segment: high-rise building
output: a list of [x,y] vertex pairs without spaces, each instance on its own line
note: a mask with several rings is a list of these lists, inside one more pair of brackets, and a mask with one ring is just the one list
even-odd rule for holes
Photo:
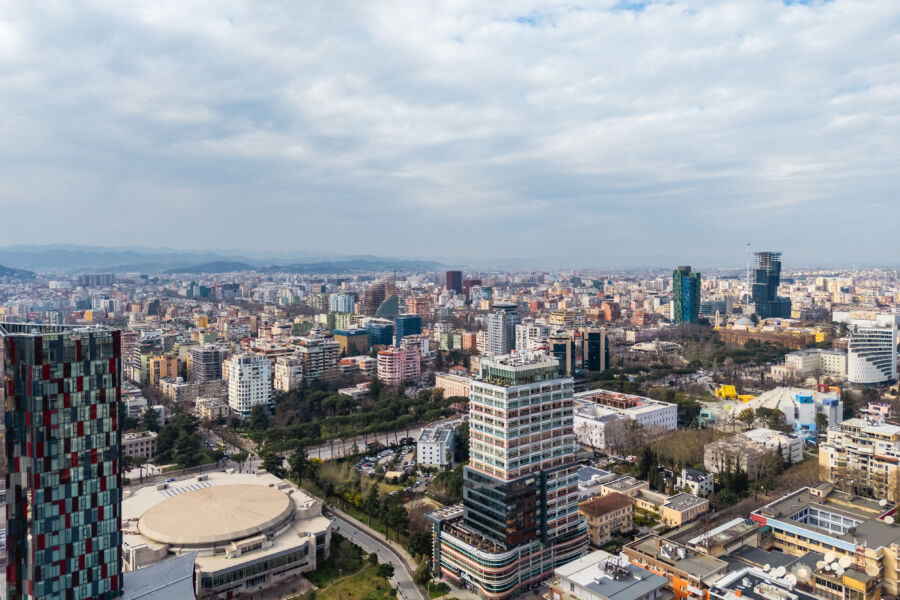
[[201,382],[219,380],[223,379],[223,364],[229,352],[223,347],[210,344],[202,346],[192,347],[189,355],[190,381],[195,382]]
[[516,304],[509,302],[494,302],[491,313],[487,315],[487,334],[485,351],[489,354],[498,355],[508,354],[516,348],[516,326],[522,321]]
[[573,433],[573,378],[559,377],[557,360],[542,353],[520,353],[504,356],[484,357],[470,388],[470,463],[464,469],[464,503],[427,514],[433,525],[434,547],[434,575],[476,588],[482,597],[500,600],[511,598],[552,574],[554,569],[583,555],[586,549],[586,526],[578,510],[578,466],[575,460],[576,445]]
[[533,323],[520,323],[515,326],[515,348],[520,351],[536,350],[545,347],[547,342],[547,337],[550,333],[550,327],[546,325],[541,325]]
[[420,355],[418,347],[388,347],[387,349],[379,351],[377,357],[377,375],[379,380],[388,385],[394,385],[404,382],[413,382],[418,381],[420,373]]
[[363,293],[360,304],[360,313],[364,315],[391,318],[399,312],[399,302],[396,287],[395,277],[391,275],[375,282],[368,288]]
[[757,316],[762,319],[771,318],[789,318],[791,313],[791,303],[790,298],[777,296],[780,281],[781,263],[781,252],[757,252],[755,256],[755,266],[752,287],[752,298]]
[[673,323],[698,323],[700,304],[701,274],[697,272],[692,272],[690,266],[679,266],[673,273]]
[[230,357],[225,363],[228,374],[228,390],[229,406],[233,413],[245,418],[249,417],[253,407],[257,405],[268,405],[272,400],[271,361],[264,355],[253,353],[244,353]]
[[355,297],[351,294],[341,293],[339,294],[332,294],[329,298],[329,310],[333,312],[352,313],[355,305]]
[[452,291],[458,294],[462,292],[462,271],[447,271],[445,278],[445,286],[448,291]]
[[587,328],[582,331],[583,353],[583,370],[588,371],[600,372],[606,370],[609,366],[609,345],[607,336],[605,330],[600,328]]
[[366,324],[366,329],[369,336],[369,346],[382,345],[392,345],[394,334],[394,322],[386,319],[370,319]]
[[299,339],[297,346],[297,351],[303,362],[302,372],[305,379],[316,380],[321,378],[324,372],[337,366],[340,353],[340,343],[334,340],[315,335],[311,335]]
[[469,279],[464,279],[461,284],[462,292],[466,295],[466,300],[470,300],[470,294],[471,288],[476,287],[480,287],[482,283],[481,279],[471,278]]
[[399,346],[403,338],[410,335],[416,335],[421,334],[422,328],[422,321],[421,316],[409,314],[397,315],[395,322],[396,326],[394,340],[394,345]]
[[105,327],[45,325],[29,323],[0,323],[0,397],[4,401],[8,471],[6,479],[7,551],[6,580],[7,598],[26,599],[115,598],[122,594],[122,498],[120,469],[121,439],[118,418],[118,403],[121,391],[121,333]]
[[575,342],[572,335],[567,332],[558,332],[551,335],[547,338],[548,353],[558,360],[559,366],[559,371],[561,375],[570,376],[574,374],[576,363],[576,351]]
[[896,321],[892,320],[882,326],[873,322],[872,326],[853,325],[850,330],[847,358],[847,379],[852,384],[879,384],[898,380],[897,343],[898,332]]

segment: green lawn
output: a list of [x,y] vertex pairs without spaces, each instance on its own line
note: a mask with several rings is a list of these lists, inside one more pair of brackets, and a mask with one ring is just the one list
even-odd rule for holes
[[352,575],[342,577],[330,585],[318,591],[315,596],[316,600],[395,600],[396,592],[387,580],[376,575],[376,566],[369,565]]
[[365,558],[361,549],[338,534],[332,534],[329,558],[314,571],[306,574],[304,576],[318,588],[324,588],[332,584],[334,580],[357,572],[364,566]]
[[436,583],[432,581],[428,583],[428,590],[429,598],[433,599],[438,598],[447,594],[451,591],[449,585],[444,582],[440,582]]

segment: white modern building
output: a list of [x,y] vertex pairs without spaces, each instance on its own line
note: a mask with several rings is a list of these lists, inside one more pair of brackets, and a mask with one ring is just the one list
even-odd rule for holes
[[677,405],[675,404],[635,395],[625,394],[599,389],[578,393],[574,396],[576,405],[594,404],[646,426],[653,426],[668,430],[677,429]]
[[453,464],[454,428],[446,426],[424,428],[417,441],[417,465],[427,467],[435,467],[443,470],[451,468]]
[[485,352],[492,355],[506,355],[515,349],[516,339],[516,325],[520,323],[520,317],[516,303],[504,302],[495,302],[492,307],[492,312],[487,315],[487,333],[485,343]]
[[333,312],[349,313],[353,312],[355,300],[352,294],[339,293],[337,294],[332,294],[329,298],[329,310]]
[[803,458],[804,442],[802,437],[794,434],[789,434],[766,428],[757,428],[738,434],[751,441],[761,445],[766,449],[778,451],[780,449],[784,460],[794,464],[801,462]]
[[814,348],[796,351],[785,355],[785,364],[773,366],[771,372],[774,379],[780,381],[791,378],[802,379],[808,377],[821,376],[839,380],[847,379],[848,363],[848,356],[846,351]]
[[515,348],[520,351],[536,350],[546,346],[547,342],[547,338],[550,334],[551,330],[550,326],[531,323],[523,323],[515,325]]
[[261,404],[270,404],[272,399],[271,363],[265,356],[253,353],[245,353],[233,356],[226,361],[226,369],[228,373],[228,392],[229,406],[232,412],[245,418],[249,416],[253,406]]
[[848,347],[848,381],[853,384],[877,384],[896,381],[898,376],[897,357],[897,327],[895,323],[883,327],[866,327],[857,325],[852,327]]
[[303,359],[298,355],[288,355],[286,356],[280,356],[276,358],[274,370],[274,389],[279,391],[286,392],[299,387],[303,379]]
[[680,490],[685,488],[689,489],[692,495],[705,498],[709,497],[714,491],[714,475],[694,469],[688,468],[683,468],[677,479],[676,488]]
[[[790,387],[779,387],[769,390],[745,403],[732,405],[731,412],[734,417],[747,408],[757,409],[762,408],[778,410],[784,414],[786,424],[792,426],[794,430],[811,434],[817,431],[816,416],[823,413],[827,418],[828,426],[835,426],[843,420],[843,404],[836,389],[821,384],[817,389],[810,389]],[[728,419],[722,419],[723,424]]]

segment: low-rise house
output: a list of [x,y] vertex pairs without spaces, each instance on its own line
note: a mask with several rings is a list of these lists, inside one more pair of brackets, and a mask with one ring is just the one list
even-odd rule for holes
[[633,499],[617,492],[601,496],[594,497],[579,504],[579,511],[584,516],[587,527],[589,540],[594,546],[599,546],[610,540],[614,534],[627,532],[633,530]]

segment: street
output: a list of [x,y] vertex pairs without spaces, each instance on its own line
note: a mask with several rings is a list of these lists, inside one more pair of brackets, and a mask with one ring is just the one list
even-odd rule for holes
[[368,553],[375,552],[380,562],[386,562],[392,564],[394,568],[393,580],[397,586],[401,600],[428,600],[413,580],[413,571],[407,559],[403,558],[401,554],[402,550],[397,550],[392,544],[373,531],[373,536],[364,531],[365,526],[357,522],[332,507],[329,511],[334,523],[333,532],[339,534],[348,539]]
[[412,428],[361,436],[346,440],[337,440],[317,446],[312,446],[307,449],[307,455],[311,458],[319,458],[326,461],[351,455],[354,444],[359,452],[364,452],[367,442],[376,441],[387,446],[398,445],[401,438],[410,437],[417,440],[423,428],[446,424],[458,423],[461,419],[455,418],[435,422],[424,426],[419,426]]

